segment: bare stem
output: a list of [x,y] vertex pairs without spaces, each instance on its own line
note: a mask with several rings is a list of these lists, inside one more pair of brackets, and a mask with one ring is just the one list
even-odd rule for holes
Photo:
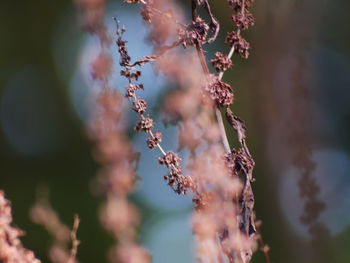
[[[157,145],[157,146],[161,153],[162,153],[165,157],[166,153],[162,147],[158,142]],[[149,133],[152,138],[155,138],[153,134],[152,130],[150,130]]]
[[229,143],[226,132],[221,112],[219,109],[219,107],[218,106],[215,110],[216,115],[219,127],[222,140],[225,150],[228,153],[232,152],[231,151]]
[[76,262],[76,256],[78,247],[80,243],[80,242],[77,238],[77,232],[79,227],[80,221],[79,216],[77,215],[75,215],[74,218],[73,228],[71,233],[72,245],[71,253],[69,259],[67,263],[72,263]]
[[[233,55],[235,51],[235,45],[232,45],[232,46],[229,52],[228,57],[230,60]],[[224,71],[221,71],[219,74],[218,79],[221,80],[222,80],[224,73]]]

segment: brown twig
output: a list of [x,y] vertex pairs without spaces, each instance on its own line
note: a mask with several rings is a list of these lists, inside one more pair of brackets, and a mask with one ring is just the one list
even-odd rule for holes
[[155,61],[155,60],[166,52],[180,45],[181,45],[181,41],[176,41],[171,44],[172,45],[167,45],[160,47],[157,53],[153,55],[143,57],[132,64],[128,64],[129,67],[140,66],[144,65],[146,63]]

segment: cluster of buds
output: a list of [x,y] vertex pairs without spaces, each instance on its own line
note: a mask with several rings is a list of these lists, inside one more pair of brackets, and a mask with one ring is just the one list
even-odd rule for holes
[[121,71],[121,75],[128,79],[129,84],[127,85],[125,97],[128,98],[133,104],[133,110],[140,115],[140,119],[135,128],[136,131],[151,132],[154,125],[153,119],[148,116],[145,116],[144,114],[147,108],[147,102],[143,99],[138,98],[136,91],[139,90],[143,90],[144,88],[143,84],[135,83],[133,82],[138,80],[139,76],[141,75],[141,71],[137,69],[132,65],[129,64],[131,59],[128,53],[127,49],[125,45],[127,43],[122,37],[125,32],[125,27],[120,28],[118,23],[117,34],[117,39],[116,43],[118,47],[118,52],[120,56],[119,64],[124,68]]
[[195,19],[190,25],[185,28],[180,28],[178,31],[179,40],[183,43],[181,44],[186,48],[189,44],[189,46],[193,46],[197,44],[197,43],[201,43],[202,44],[206,42],[206,40],[208,33],[209,29],[210,29],[208,24],[201,18],[200,17],[196,17]]
[[153,119],[152,119],[149,117],[142,115],[141,114],[141,118],[137,124],[135,128],[137,132],[138,131],[149,132],[152,130],[153,126]]
[[250,45],[241,35],[241,30],[245,30],[254,25],[255,21],[253,16],[248,10],[252,4],[253,0],[228,0],[229,5],[234,9],[236,13],[232,17],[233,24],[237,27],[237,31],[230,32],[227,36],[225,42],[226,43],[244,58],[248,58],[249,54]]
[[211,99],[215,101],[218,105],[222,106],[226,106],[226,107],[232,104],[233,102],[234,97],[232,88],[229,84],[219,80],[217,77],[212,77],[211,80],[206,87],[206,91],[210,94]]
[[229,5],[237,11],[241,10],[243,6],[243,1],[244,1],[244,8],[248,9],[249,8],[250,8],[253,2],[253,0],[233,0],[228,0]]
[[189,176],[184,176],[181,169],[180,164],[181,159],[177,154],[170,151],[158,159],[160,164],[165,166],[169,168],[169,173],[163,177],[168,183],[169,186],[173,189],[175,193],[180,194],[186,194],[188,189],[190,189],[194,190],[195,186],[193,182]]
[[163,156],[159,158],[159,163],[168,167],[172,167],[179,168],[180,163],[181,159],[180,158],[177,154],[170,151]]
[[141,75],[141,71],[137,70],[133,68],[129,68],[121,70],[121,75],[125,77],[130,80],[135,78],[136,82]]
[[[131,59],[127,52],[126,45],[127,41],[123,40],[120,36],[120,38],[118,38],[116,42],[118,47],[118,51],[120,55],[120,62],[119,62],[121,66],[127,66],[129,63]],[[123,33],[125,33],[125,28],[123,27],[119,29],[118,30],[122,36]]]
[[[148,62],[153,61],[158,57],[154,56],[148,56],[131,65],[129,56],[125,45],[126,41],[121,38],[126,29],[123,28],[116,31],[118,39],[116,42],[118,46],[118,51],[121,58],[120,60],[120,64],[123,68],[121,72],[121,75],[127,78],[129,82],[125,96],[127,98],[133,103],[133,110],[140,115],[140,120],[136,125],[135,130],[139,132],[145,132],[150,135],[146,141],[147,145],[150,149],[159,148],[163,155],[159,159],[159,163],[166,166],[169,170],[169,174],[163,177],[167,181],[169,186],[178,194],[185,194],[187,190],[194,187],[193,183],[190,178],[183,176],[180,165],[181,159],[176,153],[170,152],[165,153],[160,144],[162,141],[162,135],[159,131],[153,132],[154,123],[153,119],[145,115],[145,112],[147,108],[147,102],[143,99],[139,98],[136,93],[137,90],[144,89],[144,85],[134,82],[138,79],[131,74],[135,71],[139,76],[142,72],[135,68],[135,65],[140,66]],[[197,40],[192,40],[195,41],[204,40],[206,36],[208,28],[206,27],[202,28],[201,24],[203,21],[197,18],[197,22],[191,25],[191,31]],[[190,40],[186,41],[189,45]]]
[[233,22],[238,28],[243,29],[248,29],[249,27],[254,25],[255,21],[253,16],[250,12],[249,14],[247,11],[243,14],[244,13],[237,13],[237,14],[232,16],[232,20]]
[[150,136],[147,140],[147,146],[151,149],[152,149],[158,146],[158,144],[162,142],[162,134],[158,131],[153,134],[151,135]]
[[216,52],[215,54],[215,58],[211,60],[212,65],[214,69],[218,72],[223,72],[230,68],[233,64],[230,58],[220,52]]
[[[133,192],[136,179],[136,174],[134,165],[135,157],[135,153],[125,134],[123,96],[117,90],[108,86],[109,80],[111,73],[111,56],[108,51],[110,43],[110,39],[103,36],[108,33],[103,29],[93,33],[97,36],[100,42],[101,54],[92,64],[92,75],[93,79],[98,80],[100,91],[98,95],[93,113],[93,120],[90,126],[89,134],[95,142],[95,150],[94,154],[96,161],[100,163],[102,167],[97,178],[97,185],[100,191],[104,194],[105,200],[100,211],[100,221],[103,227],[114,236],[116,243],[110,250],[111,262],[134,262],[147,263],[151,261],[147,251],[138,244],[136,239],[137,229],[140,219],[137,210],[128,199],[129,194]],[[131,58],[128,54],[126,47],[126,41],[119,37],[116,42],[120,56],[120,65],[122,65],[121,75],[125,76],[129,81],[128,91],[126,97],[132,99],[136,97],[135,90],[143,89],[142,85],[132,85],[132,81],[137,80],[142,73],[130,65]],[[137,100],[134,105],[134,110],[142,114],[146,108],[146,104],[141,100]],[[144,119],[141,125],[141,129],[146,129],[153,123]],[[125,28],[118,28],[116,29],[120,35],[125,32]],[[129,249],[133,252],[126,257],[126,252]],[[141,1],[134,1],[128,0],[129,3],[133,2],[136,3]],[[101,19],[101,28],[105,28]],[[73,262],[65,260],[60,262]]]
[[12,211],[10,203],[4,196],[4,192],[0,189],[0,262],[7,262],[36,263],[40,263],[40,260],[36,259],[33,252],[24,248],[19,238],[21,236],[23,236],[24,232],[17,228],[11,226],[12,222]]
[[147,103],[146,101],[142,99],[138,99],[133,102],[134,107],[133,108],[134,111],[139,114],[143,114],[146,111],[147,107]]
[[134,93],[138,90],[143,90],[144,88],[142,84],[135,84],[129,83],[128,88],[127,86],[127,91],[125,95],[127,98],[131,99],[136,96],[136,93]]
[[190,178],[190,177],[182,175],[181,170],[174,169],[170,169],[170,170],[169,174],[165,175],[164,178],[168,183],[169,186],[173,189],[175,193],[184,195],[187,193],[188,189],[193,189],[194,187],[194,185]]
[[225,42],[227,44],[231,47],[235,46],[234,47],[237,53],[238,53],[244,58],[248,58],[249,55],[250,45],[242,36],[234,31],[231,32],[229,32],[226,37]]

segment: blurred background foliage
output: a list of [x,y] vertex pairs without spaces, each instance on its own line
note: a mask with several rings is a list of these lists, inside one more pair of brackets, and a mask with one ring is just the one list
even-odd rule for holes
[[[235,86],[236,101],[232,109],[247,122],[248,130],[248,142],[257,162],[255,173],[255,187],[257,217],[263,221],[262,229],[263,237],[271,248],[272,262],[323,262],[350,263],[350,180],[349,176],[350,88],[350,67],[349,0],[257,0],[252,11],[256,18],[256,26],[244,33],[253,48],[249,60],[234,59],[234,67],[224,78]],[[72,1],[38,1],[1,0],[0,5],[0,161],[1,167],[0,188],[5,190],[13,205],[15,223],[27,232],[22,242],[47,263],[47,250],[51,240],[45,230],[30,221],[29,210],[35,201],[38,190],[43,185],[50,190],[49,200],[65,223],[71,225],[76,212],[82,220],[78,234],[81,241],[78,256],[81,262],[106,262],[106,250],[113,241],[102,229],[98,220],[98,210],[102,200],[94,194],[92,183],[99,167],[92,159],[92,146],[86,135],[89,95],[92,91],[89,85],[88,69],[85,64],[91,57],[91,50],[94,40],[80,30]],[[143,135],[131,134],[135,147],[141,154],[139,169],[140,183],[132,200],[139,205],[143,220],[140,229],[140,241],[152,252],[155,263],[194,262],[190,224],[191,198],[174,195],[161,179],[165,171],[157,163],[157,153],[146,150]],[[317,166],[312,174],[321,189],[318,197],[327,205],[320,218],[330,233],[325,242],[310,245],[310,235],[299,219],[303,212],[303,200],[300,196],[297,183],[301,175],[300,168],[295,166],[293,159],[306,142],[290,136],[302,126],[310,147],[309,156]],[[130,40],[129,50],[134,59],[151,53],[151,48],[144,39],[146,26],[139,20],[137,6],[128,6],[116,0],[108,3],[106,21],[114,32],[112,16],[117,16],[128,29],[126,37]],[[146,67],[143,78],[146,88],[144,95],[150,100],[156,115],[168,86],[163,78],[154,74],[151,67]],[[212,1],[215,13],[222,22],[221,34],[216,42],[207,49],[209,59],[216,50],[225,51],[223,40],[227,31],[231,31],[230,12],[225,0]],[[177,149],[176,127],[165,127],[159,118],[157,124],[165,133],[166,148]],[[115,63],[115,87],[122,89],[124,84],[118,79],[119,66]],[[264,262],[261,253],[256,253],[253,262]],[[130,128],[135,122],[135,116],[130,112]],[[182,5],[189,10],[189,1],[182,1]],[[302,118],[295,118],[294,112],[301,112]]]

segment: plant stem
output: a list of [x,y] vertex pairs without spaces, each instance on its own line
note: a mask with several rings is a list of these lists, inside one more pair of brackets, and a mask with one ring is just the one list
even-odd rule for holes
[[[218,105],[216,105],[215,114],[216,112],[216,117],[218,122],[220,133],[221,138],[224,148],[227,153],[231,153],[231,149],[228,140],[221,112]],[[205,58],[201,44],[197,41],[196,46],[197,53],[199,57],[201,65],[207,79],[209,79],[210,72]],[[196,14],[195,9],[196,5],[195,0],[192,0],[192,18],[194,21]]]

